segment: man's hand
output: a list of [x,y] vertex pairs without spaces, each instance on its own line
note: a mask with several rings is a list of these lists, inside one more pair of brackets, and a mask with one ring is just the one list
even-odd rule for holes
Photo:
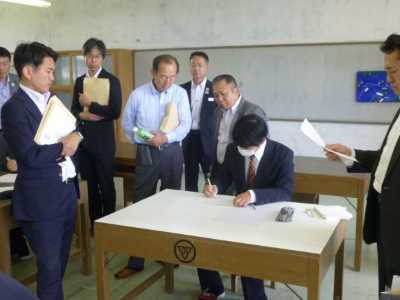
[[81,140],[81,136],[77,133],[75,132],[73,132],[68,135],[60,140],[60,141],[63,145],[63,147],[61,155],[64,156],[73,156],[78,148],[79,144]]
[[[344,145],[340,144],[328,144],[327,143],[326,148],[349,156],[351,156],[352,152],[352,150],[348,147]],[[340,157],[334,153],[324,150],[325,152],[326,157],[330,160],[340,160]]]
[[92,121],[98,121],[103,119],[103,117],[97,115],[89,112],[81,112],[79,113],[79,117],[81,120]]
[[8,171],[13,172],[17,172],[17,161],[14,159],[7,158],[6,161],[6,166]]
[[79,96],[79,102],[82,107],[86,107],[90,106],[91,102],[87,95],[80,93]]
[[203,190],[204,195],[207,197],[215,197],[217,194],[218,193],[218,189],[216,185],[213,185],[205,184]]
[[149,145],[156,147],[158,147],[168,142],[167,136],[164,133],[160,132],[152,132],[152,134],[154,134],[153,138],[152,138],[147,141]]
[[251,195],[249,191],[242,193],[236,196],[233,200],[233,205],[239,207],[244,207],[248,205],[251,201]]

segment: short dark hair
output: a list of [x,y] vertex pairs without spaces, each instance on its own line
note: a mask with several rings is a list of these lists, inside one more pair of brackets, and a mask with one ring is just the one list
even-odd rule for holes
[[106,55],[106,48],[105,44],[102,40],[95,38],[89,38],[83,45],[83,52],[84,56],[88,55],[91,51],[93,49],[97,48],[100,52],[103,58],[104,59]]
[[382,44],[380,48],[382,52],[386,54],[390,54],[394,51],[397,50],[399,53],[400,55],[400,35],[396,34],[392,34],[387,37],[387,38]]
[[259,146],[268,135],[268,128],[266,122],[263,118],[258,115],[254,114],[249,114],[242,117],[235,123],[232,134],[234,144],[241,147],[245,148],[253,146]]
[[205,52],[201,51],[195,51],[190,54],[190,59],[191,61],[193,57],[196,56],[202,57],[206,62],[208,65],[209,61],[209,58],[207,54]]
[[233,76],[229,74],[222,74],[215,77],[212,82],[213,85],[217,83],[217,82],[224,81],[229,84],[231,83],[236,87],[238,86],[237,82]]
[[27,65],[31,65],[36,68],[42,64],[45,57],[50,57],[56,62],[58,57],[58,53],[51,48],[41,43],[37,42],[33,42],[31,43],[23,43],[19,44],[15,50],[13,59],[15,68],[19,77],[21,78],[23,68]]
[[0,57],[7,57],[10,61],[11,59],[11,55],[9,51],[5,48],[4,47],[0,47]]
[[153,71],[155,71],[157,72],[161,63],[173,64],[174,63],[176,65],[177,69],[177,74],[179,71],[179,65],[178,60],[173,56],[168,54],[164,54],[158,56],[153,59],[152,67]]

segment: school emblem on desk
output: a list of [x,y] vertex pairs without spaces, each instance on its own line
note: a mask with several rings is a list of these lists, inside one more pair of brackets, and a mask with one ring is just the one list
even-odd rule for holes
[[189,263],[193,261],[196,257],[196,249],[192,243],[190,241],[186,240],[180,240],[175,243],[174,248],[175,257],[181,262],[185,263]]

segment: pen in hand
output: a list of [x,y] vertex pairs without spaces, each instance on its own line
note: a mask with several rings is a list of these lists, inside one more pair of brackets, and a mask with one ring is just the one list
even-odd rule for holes
[[213,197],[217,194],[217,190],[216,186],[212,185],[209,174],[207,174],[207,176],[205,178],[204,194],[208,197]]

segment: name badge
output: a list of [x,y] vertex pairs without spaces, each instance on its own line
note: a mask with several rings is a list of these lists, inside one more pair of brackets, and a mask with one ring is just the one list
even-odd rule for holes
[[215,101],[214,100],[214,98],[212,97],[208,97],[208,101],[211,102]]

